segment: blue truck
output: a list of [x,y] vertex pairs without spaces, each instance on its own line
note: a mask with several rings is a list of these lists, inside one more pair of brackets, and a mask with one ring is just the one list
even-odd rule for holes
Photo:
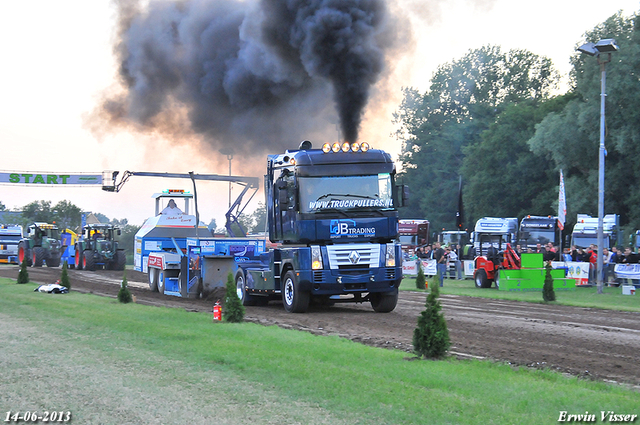
[[150,289],[173,295],[195,297],[208,297],[220,286],[224,286],[225,277],[230,271],[234,277],[238,295],[244,305],[265,304],[271,300],[281,299],[286,311],[294,313],[305,312],[312,300],[325,304],[349,302],[370,302],[375,312],[390,312],[396,307],[402,275],[401,243],[397,242],[399,230],[397,208],[406,201],[406,187],[395,183],[396,169],[390,155],[382,150],[372,149],[365,143],[342,143],[326,144],[316,150],[306,140],[298,149],[267,157],[267,173],[264,178],[269,240],[250,238],[187,238],[187,250],[149,253],[148,265]]
[[269,239],[276,246],[252,259],[239,263],[235,276],[238,295],[245,305],[267,302],[271,299],[281,298],[286,312],[306,312],[312,298],[324,303],[349,302],[370,302],[376,312],[390,312],[396,307],[402,275],[401,243],[396,242],[399,228],[397,207],[403,204],[406,192],[403,186],[395,185],[395,166],[389,154],[381,150],[370,149],[368,144],[346,143],[323,144],[322,149],[313,149],[310,142],[304,141],[299,149],[268,156],[265,190]]

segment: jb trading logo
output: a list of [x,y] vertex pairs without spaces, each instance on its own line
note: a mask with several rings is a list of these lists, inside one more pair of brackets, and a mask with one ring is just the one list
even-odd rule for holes
[[375,227],[357,227],[356,221],[348,219],[343,219],[341,220],[331,220],[330,227],[330,231],[331,237],[341,237],[343,236],[350,237],[369,236],[367,237],[375,236]]

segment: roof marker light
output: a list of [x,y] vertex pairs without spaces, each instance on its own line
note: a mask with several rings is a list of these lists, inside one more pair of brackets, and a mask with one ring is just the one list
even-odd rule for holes
[[329,153],[331,150],[331,145],[328,143],[324,143],[322,147],[322,151],[325,153]]
[[343,148],[341,148],[343,152],[348,152],[351,148],[349,142],[343,142],[342,147]]
[[336,153],[340,151],[340,144],[337,142],[335,142],[332,146],[332,150],[335,154]]
[[362,142],[362,144],[360,146],[361,151],[363,152],[367,152],[370,148],[369,144],[366,142]]
[[360,149],[360,144],[358,142],[354,142],[351,146],[351,150],[354,152],[358,152]]

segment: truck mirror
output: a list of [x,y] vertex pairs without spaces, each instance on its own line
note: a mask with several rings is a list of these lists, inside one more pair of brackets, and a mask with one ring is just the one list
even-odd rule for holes
[[396,192],[398,193],[398,197],[397,201],[398,207],[404,207],[407,203],[409,196],[409,190],[407,185],[397,185],[396,188]]

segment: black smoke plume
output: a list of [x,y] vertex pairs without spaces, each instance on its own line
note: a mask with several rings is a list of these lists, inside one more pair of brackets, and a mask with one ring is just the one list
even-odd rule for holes
[[141,131],[156,132],[176,141],[187,135],[195,135],[215,148],[232,148],[236,151],[259,154],[271,149],[297,146],[299,140],[316,137],[329,141],[337,140],[336,123],[344,140],[357,141],[361,121],[371,90],[385,69],[385,56],[396,43],[395,24],[383,0],[220,0],[152,1],[145,7],[128,0],[118,0],[120,30],[115,48],[123,90],[105,96],[94,116],[109,126],[131,126]]

